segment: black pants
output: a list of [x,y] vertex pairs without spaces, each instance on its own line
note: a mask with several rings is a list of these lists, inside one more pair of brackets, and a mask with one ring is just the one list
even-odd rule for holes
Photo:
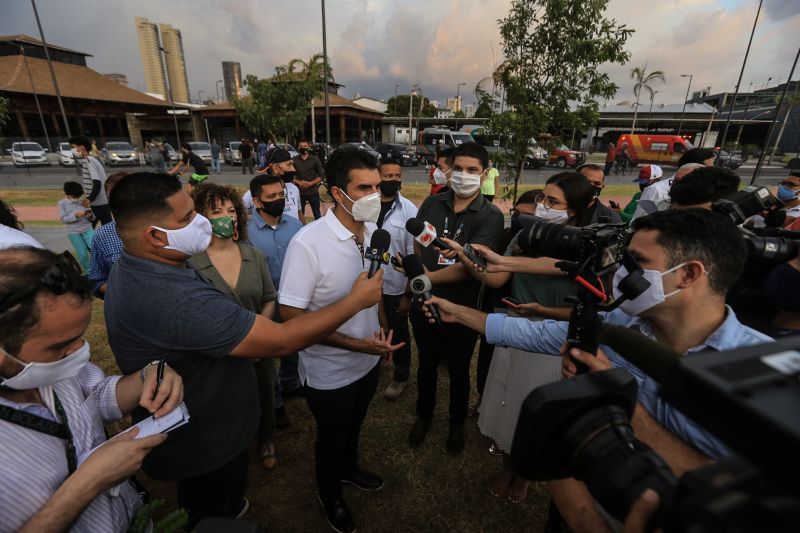
[[244,450],[220,468],[214,471],[194,477],[178,480],[177,485],[178,506],[186,509],[189,514],[189,521],[185,527],[185,531],[191,531],[200,520],[207,517],[222,517],[233,518],[240,511],[242,499],[245,493],[248,463],[247,450]]
[[384,294],[383,298],[384,310],[386,314],[389,327],[394,332],[392,340],[393,344],[404,342],[407,344],[402,348],[394,352],[393,357],[395,368],[393,380],[403,382],[408,380],[410,373],[411,356],[408,317],[397,313],[398,306],[403,295],[388,295]]
[[247,170],[251,174],[253,174],[254,160],[252,156],[246,158],[242,158],[241,163],[242,169],[242,173],[245,174]]
[[604,175],[608,176],[614,164],[614,161],[607,161],[605,164],[604,171]]
[[445,324],[441,325],[429,324],[420,310],[414,307],[411,313],[411,320],[418,349],[419,361],[417,376],[418,397],[416,407],[418,417],[428,420],[432,418],[435,407],[439,363],[443,358],[447,358],[450,380],[450,395],[449,410],[451,424],[463,425],[467,415],[470,387],[470,362],[478,335],[475,331],[458,324]]
[[93,229],[100,221],[104,225],[110,223],[112,219],[110,207],[107,203],[106,205],[95,206],[91,206],[91,209],[94,215],[94,219],[92,222]]
[[320,498],[325,502],[341,497],[341,481],[358,467],[358,446],[360,431],[370,403],[378,384],[380,365],[376,364],[367,374],[358,380],[341,388],[329,390],[316,389],[306,385],[304,388],[307,401],[317,426],[317,436],[315,446],[316,479]]
[[307,203],[310,204],[315,221],[321,217],[320,206],[320,197],[318,192],[317,192],[313,194],[303,195],[301,193],[300,200],[300,210],[305,216],[305,207]]

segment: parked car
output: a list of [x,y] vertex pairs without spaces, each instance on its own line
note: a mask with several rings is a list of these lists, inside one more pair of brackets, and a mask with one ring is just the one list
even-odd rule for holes
[[231,141],[226,143],[225,144],[223,150],[223,157],[226,164],[235,165],[241,165],[241,157],[239,153],[239,147],[242,143],[239,141]]
[[191,146],[193,153],[197,155],[206,163],[212,163],[211,146],[206,142],[188,142],[189,146]]
[[59,165],[64,166],[75,166],[75,161],[70,146],[68,142],[60,142],[59,145],[57,153],[56,153]]
[[563,144],[551,149],[548,159],[548,163],[559,168],[574,168],[584,163],[586,159],[585,153],[571,150]]
[[107,142],[102,151],[103,161],[107,166],[139,165],[140,163],[138,150],[127,142]]
[[667,165],[676,166],[683,153],[694,147],[686,138],[678,135],[625,134],[620,136],[615,144],[618,152],[623,144],[627,144],[627,152],[634,166],[641,163],[654,163],[662,166]]
[[15,142],[8,151],[11,155],[14,166],[51,165],[47,155],[47,149],[43,148],[40,144],[33,142]]
[[469,133],[461,132],[455,132],[449,129],[433,128],[426,128],[417,135],[417,153],[419,157],[429,164],[435,162],[435,157],[437,150],[440,146],[454,147],[469,142],[474,142],[474,138]]
[[297,157],[299,154],[295,147],[290,144],[276,144],[276,147],[286,150],[287,150],[292,158]]
[[382,155],[369,145],[363,141],[361,142],[350,142],[342,144],[340,147],[350,146],[359,148],[359,149],[367,151],[369,153],[379,161]]
[[419,158],[413,148],[409,148],[406,144],[388,143],[383,143],[376,145],[375,149],[380,155],[382,159],[394,159],[403,163],[404,166],[411,165],[415,166],[419,164]]
[[737,169],[744,163],[739,155],[733,154],[723,150],[715,150],[716,158],[715,165],[725,168],[733,170]]

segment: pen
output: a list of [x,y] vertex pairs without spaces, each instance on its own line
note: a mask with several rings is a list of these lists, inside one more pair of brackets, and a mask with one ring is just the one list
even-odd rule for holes
[[164,370],[166,365],[165,361],[163,359],[158,362],[157,369],[157,380],[155,392],[155,396],[157,396],[160,386],[162,383],[164,374]]

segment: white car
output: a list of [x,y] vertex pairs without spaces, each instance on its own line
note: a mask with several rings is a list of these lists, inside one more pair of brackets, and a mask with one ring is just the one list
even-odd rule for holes
[[192,152],[198,156],[206,163],[211,163],[212,161],[211,146],[206,142],[188,142],[189,146],[192,148]]
[[69,143],[61,142],[58,149],[57,153],[56,153],[59,165],[64,166],[75,166],[75,161]]
[[14,166],[45,165],[50,165],[47,155],[47,150],[43,148],[40,144],[33,142],[15,142],[8,151],[11,155]]

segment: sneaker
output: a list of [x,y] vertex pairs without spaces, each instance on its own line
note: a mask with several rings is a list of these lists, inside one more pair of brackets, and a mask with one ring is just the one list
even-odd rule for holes
[[419,447],[424,442],[426,434],[430,428],[431,422],[422,418],[418,418],[415,422],[410,431],[408,437],[408,443],[413,448]]
[[242,498],[241,506],[235,517],[235,519],[239,519],[243,517],[247,512],[249,510],[250,506],[249,500],[246,498]]
[[284,405],[284,407],[279,408],[275,410],[275,430],[282,430],[290,427],[292,423]]
[[406,386],[406,381],[392,381],[389,385],[384,392],[384,397],[388,400],[397,400],[402,394]]
[[356,467],[356,470],[350,475],[341,480],[344,483],[349,484],[363,491],[374,492],[383,488],[384,482],[381,477],[371,472]]
[[355,529],[354,518],[347,505],[342,498],[337,498],[326,503],[318,495],[318,500],[322,506],[327,518],[329,524],[333,530],[342,533],[354,533]]
[[464,430],[463,425],[451,424],[450,425],[448,437],[446,443],[446,447],[449,454],[453,455],[457,455],[463,452],[465,444],[464,437]]

